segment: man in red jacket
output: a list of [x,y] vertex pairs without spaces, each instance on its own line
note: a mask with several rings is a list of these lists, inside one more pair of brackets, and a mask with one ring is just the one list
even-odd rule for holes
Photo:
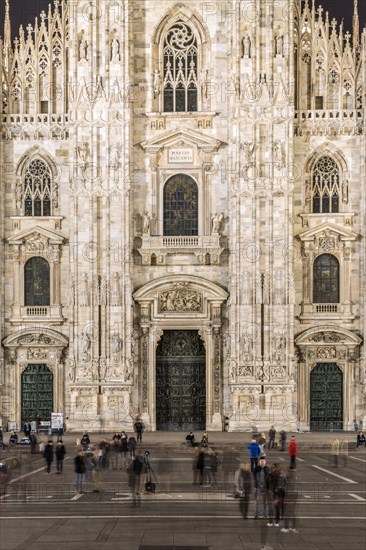
[[294,434],[291,438],[288,449],[288,451],[290,458],[290,469],[295,470],[296,470],[296,457],[298,453],[298,448],[296,440]]

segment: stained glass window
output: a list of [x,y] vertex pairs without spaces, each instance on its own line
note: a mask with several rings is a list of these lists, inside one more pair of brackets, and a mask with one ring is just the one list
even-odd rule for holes
[[164,106],[163,108],[165,112],[184,112],[197,111],[197,92],[198,82],[197,78],[198,70],[198,53],[197,40],[192,30],[187,24],[182,21],[178,21],[169,30],[164,41],[164,48],[163,52],[164,60],[164,92],[163,96],[164,100]]
[[340,182],[339,168],[334,160],[328,156],[322,156],[317,162],[313,170],[312,179],[312,205],[313,213],[332,213],[339,212]]
[[339,264],[338,260],[334,255],[328,254],[323,254],[315,259],[313,267],[313,303],[339,303]]
[[46,306],[50,305],[50,271],[48,262],[43,257],[32,257],[26,262],[24,270],[25,270],[24,276],[25,286],[25,306]]
[[190,176],[183,174],[178,174],[169,179],[164,188],[164,236],[194,235],[198,235],[198,190],[196,182]]
[[24,188],[25,216],[51,216],[51,173],[49,168],[46,163],[39,159],[32,160],[27,168],[24,179]]

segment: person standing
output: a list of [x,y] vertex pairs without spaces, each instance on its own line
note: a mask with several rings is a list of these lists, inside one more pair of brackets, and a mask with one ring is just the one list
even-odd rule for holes
[[259,459],[259,464],[255,467],[254,472],[254,484],[256,491],[256,499],[255,520],[261,516],[267,518],[268,516],[268,503],[269,481],[269,469],[266,464],[266,460],[264,456]]
[[83,451],[79,451],[76,456],[74,460],[74,470],[76,475],[75,484],[76,491],[80,494],[83,492],[83,479],[85,471],[85,462],[84,453]]
[[141,480],[143,475],[144,465],[144,460],[142,456],[136,456],[130,463],[127,468],[127,472],[129,477],[128,485],[132,495],[132,505],[129,507],[134,508],[141,507]]
[[248,513],[251,491],[252,493],[252,476],[250,472],[249,465],[248,463],[242,463],[240,469],[238,477],[238,490],[240,501],[240,510],[244,519],[248,519]]
[[268,449],[274,448],[275,446],[275,441],[276,431],[274,428],[274,426],[271,426],[271,427],[268,434],[269,438],[268,447]]
[[129,437],[128,442],[128,446],[130,458],[131,458],[135,457],[135,453],[137,445],[136,439],[133,435]]
[[57,442],[56,451],[55,449],[56,461],[56,467],[57,471],[55,472],[60,475],[63,471],[63,462],[65,457],[66,451],[65,447],[62,440],[61,440]]
[[204,474],[205,460],[205,454],[203,448],[201,447],[198,452],[198,455],[196,463],[196,468],[199,472],[199,475],[200,485],[203,485]]
[[1,427],[0,428],[0,449],[4,451],[5,450],[3,440],[3,433]]
[[30,436],[29,436],[31,448],[31,454],[35,454],[36,452],[37,438],[35,433],[33,432],[31,432]]
[[332,462],[333,467],[337,468],[338,467],[338,463],[340,447],[339,440],[336,438],[334,438],[332,442],[331,448]]
[[256,438],[254,437],[253,437],[250,444],[249,443],[247,447],[249,450],[249,454],[251,469],[251,471],[253,474],[255,469],[258,465],[258,461],[261,454],[261,449],[257,442]]
[[286,483],[286,479],[284,475],[281,470],[281,467],[279,463],[275,463],[272,467],[270,474],[269,487],[269,491],[271,507],[273,514],[273,520],[269,520],[267,526],[272,526],[279,527],[279,522],[280,518],[284,516],[284,503]]
[[281,430],[280,433],[280,445],[281,443],[280,451],[282,451],[282,452],[286,450],[286,439],[287,435],[285,430]]
[[297,533],[296,524],[296,508],[298,496],[298,489],[296,484],[296,480],[295,476],[294,471],[289,469],[286,476],[286,490],[284,500],[284,525],[280,532],[287,533],[290,531]]
[[134,426],[137,438],[137,442],[142,442],[142,434],[144,429],[144,425],[140,419],[138,419]]
[[43,455],[45,459],[47,467],[47,474],[51,474],[51,465],[53,461],[54,457],[53,445],[53,441],[49,440],[47,445],[45,447]]
[[292,470],[296,470],[296,459],[298,452],[298,447],[296,439],[294,435],[291,438],[289,445],[288,451],[290,458],[290,469]]

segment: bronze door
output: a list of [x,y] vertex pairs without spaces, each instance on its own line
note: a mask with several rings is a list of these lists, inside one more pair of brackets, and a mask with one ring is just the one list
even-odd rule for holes
[[156,370],[156,407],[157,415],[156,419],[157,429],[162,430],[205,430],[206,402],[205,349],[197,331],[188,331],[165,331],[160,341],[157,349]]
[[22,396],[21,416],[22,422],[32,421],[37,419],[50,422],[53,409],[53,374],[45,364],[30,364],[22,374],[21,385],[22,383]]
[[313,430],[320,430],[343,429],[343,381],[342,372],[336,364],[328,363],[320,363],[312,370],[310,378],[310,428]]

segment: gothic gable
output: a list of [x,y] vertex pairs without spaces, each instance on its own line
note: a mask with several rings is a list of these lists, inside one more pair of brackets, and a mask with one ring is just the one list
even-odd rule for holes
[[[331,223],[324,223],[314,228],[310,228],[296,236],[303,242],[317,242],[325,244],[328,242],[330,248],[335,248],[335,243],[338,241],[352,241],[356,240],[358,235],[354,232],[339,226],[339,225]],[[332,242],[334,244],[330,246]]]
[[211,138],[211,137],[191,129],[180,128],[176,127],[153,138],[142,142],[139,144],[143,149],[156,152],[163,148],[174,146],[193,146],[207,152],[216,151],[227,144],[219,140]]

